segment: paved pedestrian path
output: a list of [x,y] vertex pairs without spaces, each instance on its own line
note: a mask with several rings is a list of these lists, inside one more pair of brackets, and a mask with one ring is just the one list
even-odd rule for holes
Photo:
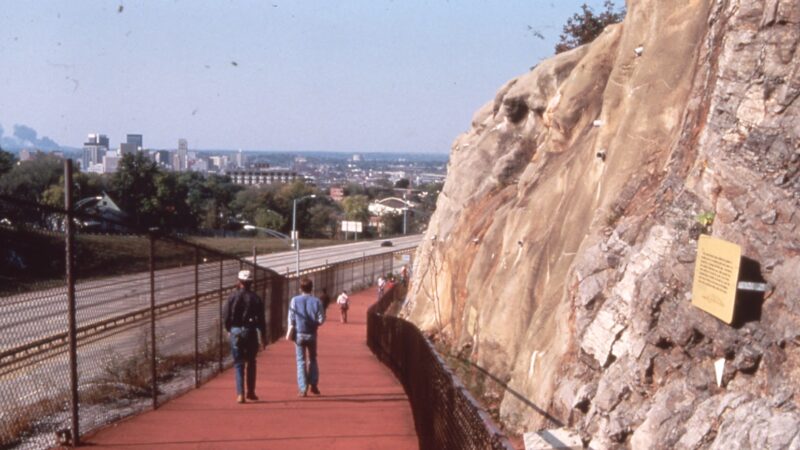
[[410,405],[402,387],[390,371],[373,356],[366,344],[366,309],[376,299],[376,290],[370,289],[351,296],[351,306],[348,324],[340,323],[338,309],[333,301],[328,310],[327,321],[319,330],[320,396],[297,397],[294,343],[283,340],[271,345],[258,356],[257,394],[261,400],[242,404],[235,403],[234,370],[229,369],[199,388],[162,405],[159,409],[147,412],[101,430],[83,439],[83,443],[94,449],[138,448],[146,449],[417,449],[418,445]]

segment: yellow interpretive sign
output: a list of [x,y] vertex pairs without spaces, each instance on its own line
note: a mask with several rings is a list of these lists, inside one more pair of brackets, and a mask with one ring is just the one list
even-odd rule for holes
[[692,305],[701,309],[729,324],[733,321],[735,299],[741,258],[741,248],[736,244],[705,235],[701,235],[698,242],[698,249],[694,275],[692,295]]

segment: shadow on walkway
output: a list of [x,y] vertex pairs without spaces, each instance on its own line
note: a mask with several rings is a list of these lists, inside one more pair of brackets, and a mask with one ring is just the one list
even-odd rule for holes
[[229,369],[203,386],[165,404],[155,411],[149,411],[101,430],[82,439],[83,443],[91,448],[230,449],[417,449],[418,445],[410,406],[402,387],[390,371],[373,356],[366,344],[366,309],[376,299],[376,290],[370,289],[351,296],[350,323],[339,323],[339,313],[335,303],[328,308],[328,320],[320,329],[319,356],[321,396],[297,397],[294,345],[284,339],[271,345],[258,356],[257,394],[261,400],[242,404],[236,404],[233,369]]

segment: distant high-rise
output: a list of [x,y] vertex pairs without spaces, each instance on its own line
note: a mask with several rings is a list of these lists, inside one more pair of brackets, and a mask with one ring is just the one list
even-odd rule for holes
[[143,135],[139,134],[127,134],[126,141],[127,144],[135,146],[134,147],[134,149],[139,149],[143,148]]
[[237,154],[236,155],[236,164],[237,168],[241,168],[240,169],[245,167],[246,159],[241,149],[239,149]]
[[172,167],[172,161],[170,156],[170,152],[166,150],[159,150],[154,152],[154,156],[153,157],[155,161],[159,166],[171,169]]
[[178,142],[177,158],[178,162],[178,166],[173,169],[180,171],[186,170],[188,166],[188,143],[186,139],[179,139]]
[[84,143],[83,152],[81,162],[81,169],[84,171],[88,171],[92,165],[102,163],[103,157],[109,148],[109,140],[107,136],[98,133],[88,134],[87,142]]
[[132,154],[136,153],[136,152],[139,147],[136,145],[132,143],[127,142],[125,143],[120,143],[119,148],[119,156],[121,157],[126,154]]

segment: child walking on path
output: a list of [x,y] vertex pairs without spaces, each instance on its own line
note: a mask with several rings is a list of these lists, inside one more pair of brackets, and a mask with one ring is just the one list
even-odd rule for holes
[[337,298],[337,303],[340,307],[341,319],[342,323],[347,323],[347,312],[349,308],[349,298],[347,294],[347,291],[343,291]]

